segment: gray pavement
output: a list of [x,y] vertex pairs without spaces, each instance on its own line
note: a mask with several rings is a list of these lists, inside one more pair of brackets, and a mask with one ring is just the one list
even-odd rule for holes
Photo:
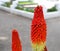
[[[12,37],[11,33],[12,29],[17,29],[19,33],[21,39],[23,50],[24,51],[32,51],[31,48],[32,50],[30,40],[30,31],[31,19],[20,16],[16,15],[3,11],[0,10],[0,37],[4,37],[8,38],[4,40],[2,39],[0,39],[0,51],[11,51],[11,35]],[[49,51],[60,51],[60,18],[58,17],[56,18],[54,18],[46,20],[47,26],[47,44],[46,42],[48,50]]]

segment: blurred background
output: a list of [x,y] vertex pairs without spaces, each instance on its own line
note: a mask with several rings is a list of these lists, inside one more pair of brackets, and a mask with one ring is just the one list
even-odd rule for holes
[[12,39],[12,30],[15,29],[19,32],[19,36],[21,40],[23,49],[23,51],[32,51],[31,44],[30,36],[31,26],[31,22],[33,18],[34,8],[38,5],[42,5],[44,14],[44,17],[46,21],[47,27],[47,39],[46,44],[48,51],[60,51],[60,0],[0,0],[0,51],[13,51],[11,50],[12,48],[11,47],[12,41],[11,37]]

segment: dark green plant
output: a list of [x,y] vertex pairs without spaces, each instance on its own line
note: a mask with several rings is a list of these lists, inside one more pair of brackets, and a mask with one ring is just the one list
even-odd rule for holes
[[53,7],[47,10],[47,12],[52,12],[57,11],[56,6]]
[[24,10],[24,8],[18,6],[14,7],[19,10]]
[[2,4],[2,6],[9,7],[10,7],[11,3],[12,2],[4,2],[6,3]]

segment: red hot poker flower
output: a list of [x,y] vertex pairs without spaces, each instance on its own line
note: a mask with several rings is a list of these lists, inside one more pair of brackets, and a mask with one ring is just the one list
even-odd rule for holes
[[46,23],[44,18],[42,6],[37,6],[35,9],[34,13],[34,17],[32,21],[31,32],[31,37],[32,45],[34,49],[33,51],[36,51],[37,48],[37,51],[43,51],[47,48],[45,48],[46,40]]
[[12,32],[12,51],[22,51],[22,47],[21,42],[19,38],[19,36],[17,30],[14,29]]

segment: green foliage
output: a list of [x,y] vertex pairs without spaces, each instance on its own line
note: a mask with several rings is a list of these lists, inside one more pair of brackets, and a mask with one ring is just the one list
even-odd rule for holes
[[28,12],[32,12],[33,14],[34,10],[35,9],[31,8],[27,7],[28,8],[24,7],[24,5],[28,5],[32,4],[30,5],[36,4],[38,3],[34,3],[31,1],[19,1],[17,6],[16,9],[21,10],[27,11]]
[[20,1],[17,3],[22,4],[33,4],[33,2],[25,1]]
[[57,11],[56,6],[53,7],[47,10],[47,12],[52,12]]
[[9,7],[10,7],[11,3],[9,2],[4,2],[6,3],[2,4],[2,6]]
[[16,9],[20,10],[24,10],[24,8],[18,6],[14,8],[16,8]]
[[15,8],[19,10],[23,10],[28,12],[32,12],[33,14],[34,10],[34,9],[25,8],[17,6]]
[[27,9],[24,11],[31,12],[33,13],[34,11],[34,9],[25,8]]
[[23,10],[28,12],[32,12],[33,14],[34,10],[33,8],[25,7],[23,6],[26,5],[31,5],[29,4],[33,5],[38,3],[34,3],[31,1],[19,1],[17,5],[17,7],[14,7],[19,10]]
[[19,10],[23,10],[29,12],[34,12],[34,9],[27,8],[23,7],[18,4],[15,8]]

